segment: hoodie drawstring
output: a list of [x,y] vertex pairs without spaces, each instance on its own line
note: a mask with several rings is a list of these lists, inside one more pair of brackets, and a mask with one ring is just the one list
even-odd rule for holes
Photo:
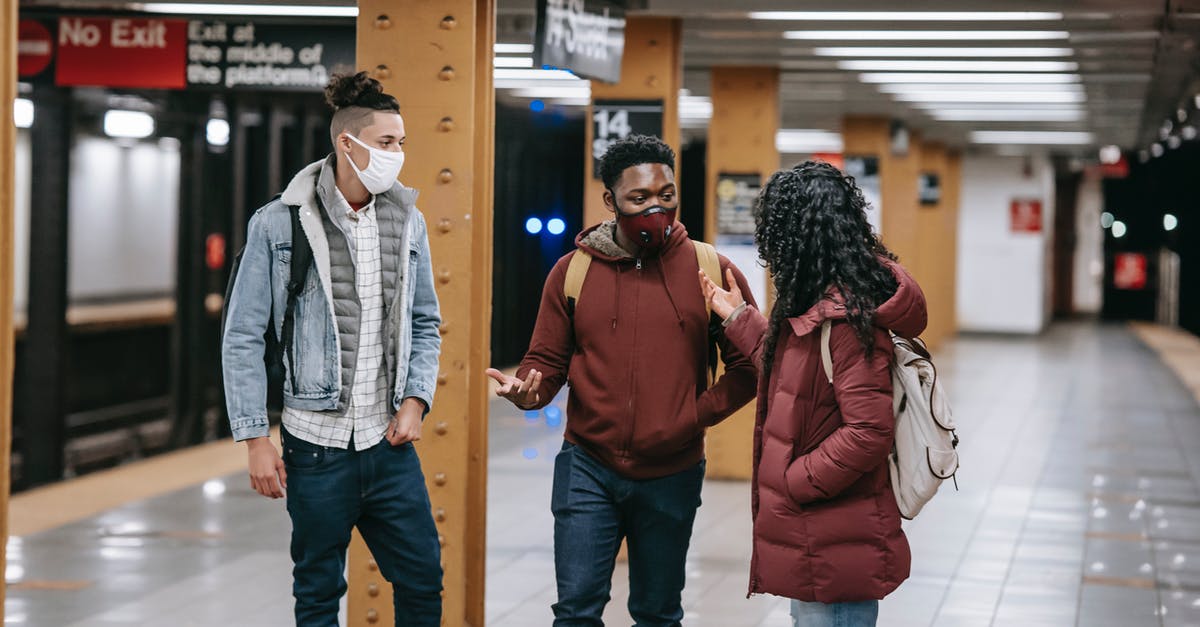
[[684,319],[675,300],[669,284],[665,276],[665,266],[660,255],[658,258],[658,263],[660,271],[660,279],[665,289],[666,293],[675,313],[681,331],[685,331],[685,324]]

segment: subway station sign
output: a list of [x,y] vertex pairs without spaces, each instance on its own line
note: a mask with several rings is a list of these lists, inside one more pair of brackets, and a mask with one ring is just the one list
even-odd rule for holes
[[595,100],[593,106],[592,122],[593,128],[592,154],[593,158],[593,176],[600,179],[600,159],[612,143],[633,134],[649,135],[661,137],[663,130],[663,116],[664,106],[662,100]]
[[613,83],[620,81],[625,35],[625,13],[623,4],[610,0],[539,0],[534,57],[535,67],[548,67],[569,70],[578,76]]
[[261,24],[254,21],[192,21],[175,19],[119,18],[62,16],[56,19],[22,19],[18,44],[20,77],[24,80],[53,82],[60,86],[82,86],[159,89],[207,88],[229,90],[321,91],[333,73],[354,71],[355,38],[354,25],[301,25]]

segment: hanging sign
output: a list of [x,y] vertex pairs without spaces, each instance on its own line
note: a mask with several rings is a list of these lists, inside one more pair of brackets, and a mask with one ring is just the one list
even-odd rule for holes
[[620,81],[625,35],[625,12],[623,4],[609,0],[541,0],[538,5],[534,58],[535,67],[548,67],[568,70],[581,77],[616,83]]
[[159,19],[74,17],[60,17],[58,25],[58,59],[56,65],[55,82],[61,86],[87,86],[141,88],[181,88],[185,87],[184,64],[188,23],[182,20]]
[[318,91],[323,89],[332,74],[355,71],[355,32],[353,26],[260,24],[256,22],[191,21],[187,29],[187,83],[193,87],[210,87],[225,90],[249,90]]

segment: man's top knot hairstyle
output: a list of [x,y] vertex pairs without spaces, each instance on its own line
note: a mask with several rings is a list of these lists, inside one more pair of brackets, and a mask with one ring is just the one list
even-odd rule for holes
[[398,113],[400,109],[398,102],[394,97],[385,93],[382,84],[369,76],[367,72],[363,71],[356,74],[334,75],[325,88],[324,92],[326,101],[335,112],[352,107],[359,107],[373,110]]
[[657,137],[645,135],[630,135],[611,144],[600,160],[600,174],[606,189],[613,190],[624,171],[628,168],[644,164],[664,164],[674,172],[675,166],[675,153],[667,144]]

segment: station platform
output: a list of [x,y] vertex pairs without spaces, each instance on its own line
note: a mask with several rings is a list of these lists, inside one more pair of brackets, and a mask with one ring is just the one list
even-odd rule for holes
[[[1200,404],[1186,383],[1191,357],[1180,355],[1174,342],[1151,329],[1083,322],[1058,323],[1038,337],[961,335],[935,355],[955,410],[962,442],[958,492],[948,484],[917,519],[905,524],[913,550],[913,576],[882,604],[879,625],[890,627],[1119,627],[1200,625]],[[258,626],[291,625],[289,522],[282,501],[269,501],[252,492],[244,472],[212,463],[212,475],[185,487],[76,516],[61,511],[39,523],[17,520],[42,493],[13,496],[14,535],[9,542],[7,623],[66,626],[149,625]],[[527,415],[494,401],[490,431],[487,611],[489,627],[532,627],[551,624],[550,604],[555,600],[550,493],[553,458],[561,443],[563,399],[546,411]],[[746,627],[790,626],[786,600],[768,596],[746,597],[750,545],[749,484],[709,481],[705,486],[690,553],[684,625]],[[628,570],[619,563],[604,623],[627,626]],[[180,474],[190,478],[200,461],[184,453],[145,462],[178,463]],[[229,442],[210,445],[224,459],[245,454]]]

